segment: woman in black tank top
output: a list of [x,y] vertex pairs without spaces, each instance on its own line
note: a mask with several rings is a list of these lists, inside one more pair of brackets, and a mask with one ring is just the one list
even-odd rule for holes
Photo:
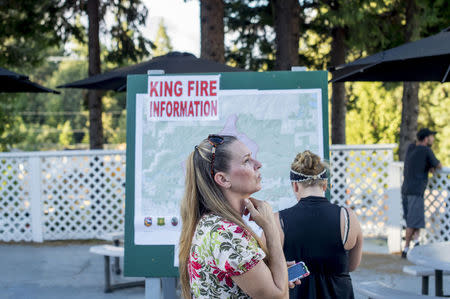
[[327,185],[327,169],[325,164],[321,162],[319,157],[309,151],[305,152],[298,154],[291,166],[290,176],[293,189],[298,201],[295,206],[281,211],[276,216],[279,221],[279,226],[284,253],[287,261],[304,261],[310,272],[309,276],[303,279],[301,284],[290,290],[290,298],[354,298],[351,279],[349,272],[355,270],[360,263],[362,252],[362,235],[359,223],[352,209],[342,208],[329,202],[324,195]]

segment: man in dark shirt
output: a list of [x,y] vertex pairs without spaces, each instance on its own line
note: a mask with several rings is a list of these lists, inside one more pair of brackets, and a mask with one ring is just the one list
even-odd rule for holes
[[409,145],[405,156],[404,167],[404,179],[401,191],[402,195],[402,201],[404,216],[406,224],[405,246],[401,256],[405,258],[408,251],[410,242],[413,236],[418,239],[420,228],[425,228],[424,213],[424,194],[428,181],[428,172],[434,172],[434,170],[442,167],[431,149],[436,132],[432,131],[427,128],[423,128],[417,132],[417,141]]

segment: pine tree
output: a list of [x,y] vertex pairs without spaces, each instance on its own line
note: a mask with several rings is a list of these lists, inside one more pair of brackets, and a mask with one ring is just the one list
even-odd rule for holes
[[274,16],[274,26],[276,37],[276,55],[275,70],[290,70],[292,66],[298,66],[299,60],[299,46],[300,24],[300,6],[298,0],[271,0],[271,3]]
[[224,50],[224,4],[222,0],[200,0],[200,12],[201,34],[201,58],[207,59],[222,63],[225,63]]
[[[89,56],[89,76],[100,74],[101,70],[101,62],[99,37],[101,33],[112,41],[103,60],[120,64],[126,61],[130,60],[135,62],[148,55],[152,43],[139,32],[140,26],[145,25],[147,10],[140,0],[119,0],[115,1],[99,0],[79,0],[69,1],[47,0],[36,1],[18,0],[7,0],[0,3],[0,55],[0,61],[5,61],[9,64],[24,68],[43,62],[45,50],[51,47],[60,46],[71,37],[75,37],[79,42],[86,43],[86,31],[88,40]],[[102,108],[101,95],[98,91],[90,90],[87,95],[90,112],[90,148],[103,148]],[[106,26],[105,17],[108,12],[115,17],[114,23],[110,27]],[[84,22],[78,22],[80,17],[88,17],[88,28],[83,27]],[[27,47],[27,43],[37,47]]]
[[153,42],[155,46],[155,48],[152,52],[153,56],[159,56],[164,55],[172,51],[173,49],[170,38],[168,36],[166,27],[162,18],[161,19],[158,26],[158,30]]

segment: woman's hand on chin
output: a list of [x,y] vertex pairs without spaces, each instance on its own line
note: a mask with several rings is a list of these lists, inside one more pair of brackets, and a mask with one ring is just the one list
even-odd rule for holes
[[245,205],[246,207],[246,211],[244,211],[244,215],[250,213],[251,220],[255,221],[257,225],[258,225],[264,229],[270,225],[274,225],[274,220],[272,208],[267,202],[263,201],[251,197],[244,200]]

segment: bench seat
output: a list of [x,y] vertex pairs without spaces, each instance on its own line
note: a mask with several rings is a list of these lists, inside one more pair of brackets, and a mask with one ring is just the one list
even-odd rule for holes
[[[422,266],[414,265],[403,266],[403,272],[408,274],[410,275],[417,276],[422,278],[422,294],[427,295],[429,292],[429,277],[435,275],[435,271],[434,269]],[[450,271],[443,271],[443,275],[450,275]]]
[[422,295],[417,294],[406,291],[395,289],[388,286],[380,282],[376,281],[372,281],[368,282],[364,282],[357,284],[355,288],[357,292],[361,294],[366,296],[371,299],[389,299],[393,298],[404,299],[417,299],[434,298],[438,298],[438,297]]
[[117,258],[124,258],[124,248],[119,246],[105,245],[97,245],[90,247],[89,251],[94,254],[104,256],[105,285],[104,292],[109,293],[114,290],[119,289],[140,286],[145,286],[145,280],[111,284],[111,281],[110,257]]
[[[103,234],[99,236],[99,239],[108,241],[112,241],[112,242],[116,247],[120,247],[123,243],[124,237],[124,233],[122,232],[113,232],[109,233]],[[117,275],[121,275],[120,262],[120,257],[116,256],[114,260],[113,270]],[[95,250],[102,250],[100,246],[92,246],[95,247],[99,247],[96,249],[92,249]]]
[[[410,265],[408,266],[404,266],[403,268],[403,272],[414,276],[433,276],[435,275],[435,271],[434,269],[421,266],[414,265]],[[443,275],[450,275],[450,271],[443,271]]]
[[124,257],[124,248],[122,247],[110,245],[96,245],[98,246],[94,246],[90,247],[90,252],[96,254],[105,256],[116,257]]

